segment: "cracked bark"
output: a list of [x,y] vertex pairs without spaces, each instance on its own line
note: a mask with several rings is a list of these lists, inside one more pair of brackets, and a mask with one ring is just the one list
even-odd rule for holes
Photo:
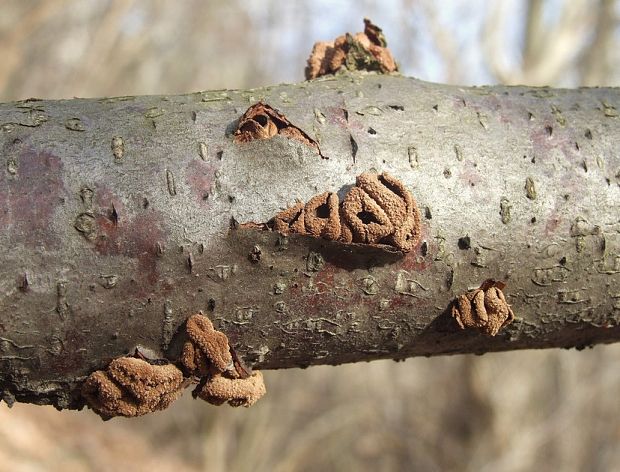
[[[223,90],[182,95],[48,101],[31,100],[0,104],[0,142],[3,166],[0,173],[0,387],[1,398],[77,409],[83,405],[78,388],[88,374],[140,345],[175,361],[183,344],[176,330],[188,316],[201,310],[227,335],[237,352],[255,369],[271,369],[416,356],[536,348],[583,346],[620,340],[620,159],[619,90],[607,88],[568,90],[520,87],[452,87],[396,76],[350,74],[304,83],[244,91]],[[230,222],[265,222],[286,207],[322,192],[345,192],[362,172],[372,169],[399,177],[414,195],[423,217],[420,244],[405,256],[295,235],[281,237],[277,233],[242,227]],[[517,319],[493,338],[458,328],[448,314],[452,299],[490,278],[507,282],[505,293]],[[259,99],[274,107],[319,144],[324,159],[304,143],[283,137],[235,144],[232,134],[239,117]]]

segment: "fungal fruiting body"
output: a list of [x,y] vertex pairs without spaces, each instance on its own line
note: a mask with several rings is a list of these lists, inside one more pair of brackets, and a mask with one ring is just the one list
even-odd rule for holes
[[359,70],[376,71],[382,73],[387,73],[397,71],[398,67],[391,53],[387,47],[387,42],[381,29],[369,20],[365,17],[364,22],[365,26],[364,31],[353,35],[347,33],[330,42],[316,42],[306,64],[305,75],[307,80],[314,79],[323,75],[334,74],[342,68],[350,70]]
[[[105,420],[118,416],[135,417],[166,408],[181,395],[182,391],[190,382],[179,368],[164,359],[150,360],[143,347],[136,348],[136,357],[120,357],[111,361],[105,370],[99,370],[91,373],[82,385],[81,392],[90,407]],[[188,341],[184,344],[180,360],[183,367],[191,377],[201,379],[192,395],[215,405],[227,403],[233,406],[251,406],[266,393],[262,373],[258,371],[251,372],[228,344],[227,336],[222,332],[215,330],[210,320],[201,313],[189,317],[186,323]]]
[[186,327],[189,340],[184,344],[181,362],[190,375],[200,378],[198,385],[192,395],[215,405],[226,403],[232,406],[240,406],[249,407],[258,401],[266,392],[262,374],[258,371],[250,372],[242,363],[230,347],[226,335],[214,329],[213,325],[207,317],[201,314],[195,314],[188,318]]
[[244,114],[240,117],[238,126],[234,134],[234,141],[238,143],[249,142],[255,140],[270,139],[276,135],[280,135],[300,142],[305,145],[310,147],[320,154],[320,150],[318,144],[299,128],[295,126],[280,112],[267,104],[259,102],[248,108]]
[[194,395],[214,405],[219,405],[226,403],[235,407],[241,406],[248,407],[257,402],[266,392],[262,374],[260,371],[253,371],[248,378],[239,378],[231,377],[228,373],[214,375],[200,387],[196,389]]
[[181,395],[183,384],[183,373],[172,364],[160,365],[151,365],[145,360],[129,357],[121,357],[111,361],[106,370],[95,371],[88,377],[82,387],[82,393],[91,408],[105,420],[116,416],[135,417],[166,408]]
[[412,195],[398,179],[386,173],[379,174],[367,172],[357,177],[355,186],[350,189],[339,205],[337,194],[327,192],[315,196],[306,204],[299,202],[277,214],[271,222],[273,229],[282,233],[299,233],[346,243],[355,243],[382,246],[392,246],[403,252],[410,252],[420,239],[420,214]]
[[203,315],[196,314],[189,317],[186,322],[186,329],[189,340],[184,344],[181,359],[182,364],[194,375],[201,377],[206,375],[211,371],[221,372],[232,366],[232,357],[229,347],[228,340],[225,334],[214,329],[213,325],[209,318]]
[[514,319],[514,314],[511,308],[508,304],[502,291],[505,286],[502,282],[498,282],[493,280],[486,280],[478,289],[471,291],[459,296],[453,303],[451,309],[451,314],[461,329],[476,329],[484,334],[491,336],[495,336],[501,329],[511,323]]

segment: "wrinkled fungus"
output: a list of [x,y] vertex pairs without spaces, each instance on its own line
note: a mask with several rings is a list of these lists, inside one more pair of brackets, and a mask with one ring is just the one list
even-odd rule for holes
[[326,192],[315,196],[305,205],[299,202],[277,214],[271,221],[272,228],[281,233],[299,233],[347,243],[354,243],[394,247],[403,252],[409,252],[418,242],[420,235],[420,215],[412,195],[398,179],[386,173],[380,174],[366,172],[357,177],[355,186],[350,189],[339,206],[337,194]]
[[232,365],[233,361],[228,342],[227,336],[223,333],[214,329],[212,322],[205,316],[198,313],[187,318],[186,329],[189,339],[184,345],[182,350],[181,361],[185,368],[194,375],[201,377],[206,375],[212,371],[221,372],[227,369]]
[[318,144],[299,128],[293,125],[281,112],[262,102],[258,102],[247,109],[240,119],[234,135],[235,142],[240,143],[256,140],[270,139],[276,135],[280,135],[300,142],[305,145],[310,147],[320,154],[320,150]]
[[261,372],[248,369],[241,359],[229,345],[226,335],[214,329],[213,325],[207,317],[201,314],[196,314],[189,317],[186,324],[186,328],[189,339],[184,345],[181,360],[186,369],[195,377],[201,378],[193,393],[193,397],[198,397],[214,405],[219,405],[226,403],[232,406],[242,406],[249,407],[264,395],[266,391]]
[[461,329],[476,329],[482,333],[489,336],[494,336],[504,327],[511,323],[514,319],[514,314],[511,308],[508,304],[502,291],[505,285],[503,283],[492,280],[487,280],[477,289],[458,296],[451,306],[451,314]]
[[397,64],[387,46],[387,42],[381,29],[366,18],[364,22],[365,26],[364,31],[353,35],[347,33],[330,42],[316,42],[306,64],[305,74],[307,81],[325,75],[334,74],[342,68],[350,70],[359,70],[376,71],[382,73],[390,73],[398,70]]
[[260,371],[253,371],[251,375],[245,378],[236,378],[226,373],[212,375],[207,382],[197,388],[194,395],[214,405],[219,405],[226,403],[234,407],[242,406],[249,407],[258,401],[266,392],[262,374]]
[[82,394],[86,399],[90,408],[104,419],[109,419],[116,416],[133,417],[144,415],[153,411],[165,409],[180,396],[183,386],[183,376],[181,371],[172,364],[158,365],[152,365],[145,360],[129,357],[122,357],[112,360],[106,370],[92,372],[82,386]]

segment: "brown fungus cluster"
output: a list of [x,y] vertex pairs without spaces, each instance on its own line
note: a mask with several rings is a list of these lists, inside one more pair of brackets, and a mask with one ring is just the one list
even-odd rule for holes
[[305,70],[306,79],[310,80],[325,75],[334,74],[342,68],[353,71],[357,70],[376,71],[382,73],[390,73],[398,70],[397,64],[387,46],[387,42],[381,29],[366,18],[364,22],[365,26],[364,31],[353,35],[347,33],[330,42],[318,42],[314,45]]
[[504,283],[489,279],[482,284],[478,289],[471,291],[459,296],[453,303],[451,309],[451,314],[461,329],[475,329],[488,336],[494,336],[504,327],[510,324],[514,319],[514,314],[511,308],[508,304],[502,291],[506,287]]
[[244,114],[240,117],[237,128],[234,133],[234,142],[241,143],[257,140],[270,139],[276,135],[280,135],[300,142],[305,145],[310,147],[321,155],[318,144],[303,131],[299,128],[293,125],[283,114],[274,108],[262,102],[258,102],[248,108]]
[[160,365],[152,365],[145,360],[131,357],[121,357],[111,361],[106,370],[93,372],[87,379],[82,387],[82,393],[91,408],[105,420],[116,416],[135,417],[166,408],[181,395],[183,387],[183,373],[172,364]]
[[210,371],[221,372],[227,370],[232,366],[233,359],[229,348],[227,336],[223,333],[214,329],[212,322],[204,315],[197,314],[189,317],[186,323],[186,330],[189,340],[184,344],[181,357],[181,361],[185,368],[194,375],[200,377],[207,375]]
[[356,185],[351,188],[340,203],[336,193],[326,192],[315,196],[306,204],[299,202],[277,214],[270,223],[273,229],[284,234],[291,233],[305,234],[345,243],[353,243],[393,247],[403,252],[411,251],[420,238],[420,214],[412,195],[398,179],[386,173],[379,174],[367,172],[357,176]]
[[181,370],[164,359],[149,359],[142,349],[136,349],[135,357],[120,357],[112,360],[106,369],[92,372],[82,385],[81,392],[90,407],[105,420],[118,416],[135,417],[166,408],[181,395],[183,389],[194,379],[198,379],[198,385],[193,393],[193,397],[199,397],[217,406],[226,402],[233,406],[251,406],[266,393],[262,373],[258,371],[251,372],[228,344],[228,340],[225,334],[214,329],[213,325],[207,317],[201,314],[189,316],[186,325],[188,340],[184,345],[180,361],[188,376],[184,376]]
[[226,402],[233,406],[241,406],[248,407],[254,404],[265,394],[266,390],[264,385],[262,373],[258,371],[250,372],[229,346],[226,335],[214,329],[213,325],[207,317],[201,314],[195,314],[187,319],[187,333],[190,339],[184,344],[181,362],[190,375],[201,379],[193,392],[193,397],[198,397],[214,405],[220,405]]

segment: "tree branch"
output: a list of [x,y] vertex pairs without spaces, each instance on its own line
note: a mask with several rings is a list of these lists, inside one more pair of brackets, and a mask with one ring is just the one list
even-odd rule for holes
[[[76,408],[84,404],[78,390],[86,375],[140,345],[176,362],[182,337],[177,330],[188,316],[203,310],[250,367],[270,369],[438,354],[592,345],[620,339],[620,167],[619,90],[606,88],[570,90],[518,87],[450,87],[397,76],[351,74],[298,84],[243,91],[214,91],[186,95],[14,102],[0,105],[0,142],[5,167],[0,174],[0,389],[3,399],[52,404],[60,408]],[[319,192],[344,192],[368,169],[397,176],[414,195],[423,218],[420,244],[405,255],[296,235],[284,236],[237,223],[265,222],[297,200],[307,201]],[[449,305],[458,296],[488,279],[506,282],[505,294],[517,319],[493,337],[460,328],[450,316]],[[325,159],[301,141],[277,135],[270,139],[237,144],[232,137],[239,117],[259,99],[273,107],[318,144]]]

